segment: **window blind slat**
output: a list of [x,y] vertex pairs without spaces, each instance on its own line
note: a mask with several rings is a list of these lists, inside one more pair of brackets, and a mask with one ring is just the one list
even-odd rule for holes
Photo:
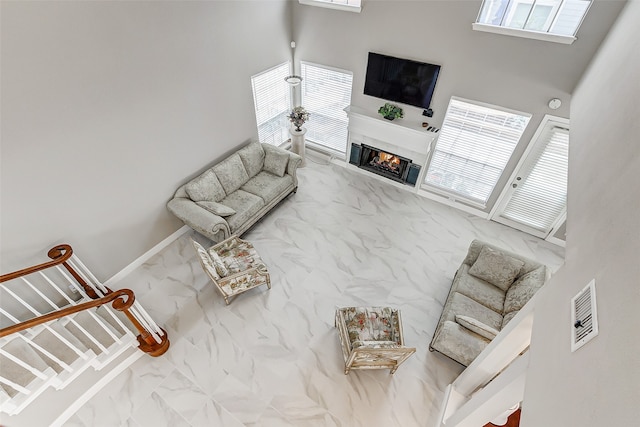
[[258,128],[258,138],[261,143],[268,143],[276,145],[282,144],[288,137],[288,121],[286,117],[290,108],[290,91],[288,86],[283,79],[290,74],[290,63],[286,62],[266,71],[256,75],[251,78],[257,126]]
[[546,127],[534,152],[529,155],[531,159],[520,173],[524,179],[513,193],[509,201],[499,216],[512,220],[544,232],[550,231],[559,216],[565,210],[567,195],[569,133],[566,129],[558,127],[551,121]]
[[452,98],[449,105],[425,178],[425,184],[485,205],[502,173],[528,123],[530,116],[505,111]]
[[301,86],[302,104],[310,112],[310,120],[304,125],[307,129],[306,137],[308,140],[341,153],[345,153],[347,144],[347,131],[348,119],[344,109],[351,104],[352,76],[350,72],[342,71],[324,67],[320,65],[301,62],[301,74],[303,78]]

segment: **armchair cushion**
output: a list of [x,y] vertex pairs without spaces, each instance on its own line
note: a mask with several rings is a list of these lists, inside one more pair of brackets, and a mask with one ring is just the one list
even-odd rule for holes
[[263,170],[271,173],[279,177],[283,177],[285,173],[289,159],[289,152],[279,152],[270,150],[265,153],[265,156]]
[[455,319],[456,323],[473,332],[477,334],[490,340],[492,340],[499,332],[498,330],[479,321],[471,317],[462,315],[456,315]]
[[256,267],[261,264],[264,264],[259,256],[255,250],[252,251],[244,255],[224,258],[223,261],[227,267],[229,271],[233,274],[250,269]]
[[223,217],[231,216],[237,212],[231,208],[216,202],[208,201],[199,201],[195,203],[213,214]]
[[248,181],[249,177],[240,157],[237,153],[235,153],[212,168],[225,191],[226,194],[229,195],[239,189],[242,185]]
[[392,321],[392,309],[388,307],[350,307],[344,309],[346,328],[351,343],[358,341],[364,342],[369,341],[388,341],[397,342],[400,334],[397,331],[398,325]]
[[220,202],[226,195],[225,191],[219,181],[215,173],[211,170],[208,170],[191,181],[185,186],[185,190],[190,199],[195,202],[203,201]]
[[511,286],[524,264],[523,261],[516,259],[489,247],[485,245],[480,252],[478,258],[469,270],[469,274],[484,280],[496,286],[505,291]]

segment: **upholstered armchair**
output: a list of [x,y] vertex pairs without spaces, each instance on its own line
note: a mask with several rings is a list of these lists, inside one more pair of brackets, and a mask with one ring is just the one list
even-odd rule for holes
[[192,239],[193,245],[198,255],[202,267],[211,280],[223,296],[226,304],[230,304],[230,299],[241,293],[262,285],[266,285],[271,289],[270,277],[266,266],[252,244],[234,235],[223,241],[207,249]]
[[390,369],[391,374],[395,373],[400,364],[416,351],[416,348],[405,347],[399,310],[386,307],[346,307],[337,309],[335,317],[335,324],[338,329],[345,365],[345,374],[349,373],[351,369]]

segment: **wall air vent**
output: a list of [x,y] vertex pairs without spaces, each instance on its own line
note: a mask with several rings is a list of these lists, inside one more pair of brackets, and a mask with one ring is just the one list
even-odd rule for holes
[[595,278],[580,292],[571,300],[572,323],[571,328],[572,332],[571,351],[574,352],[596,336],[598,335],[598,329],[596,303],[595,282]]

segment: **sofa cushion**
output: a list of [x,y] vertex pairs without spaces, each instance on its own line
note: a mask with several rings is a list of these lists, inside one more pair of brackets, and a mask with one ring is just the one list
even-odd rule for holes
[[280,151],[268,150],[265,155],[263,170],[271,173],[280,177],[283,177],[285,173],[289,159],[289,153],[285,151]]
[[192,180],[185,185],[185,190],[190,199],[195,202],[206,201],[218,202],[227,196],[215,173],[210,169]]
[[261,144],[258,142],[254,142],[237,151],[240,157],[247,173],[250,179],[256,175],[262,170],[264,162],[265,154]]
[[284,191],[293,184],[293,179],[289,174],[282,177],[278,177],[266,171],[262,171],[249,180],[246,184],[241,187],[242,190],[260,197],[267,203],[271,202],[273,200]]
[[505,300],[505,292],[501,289],[483,280],[468,274],[469,266],[464,263],[458,271],[455,280],[456,291],[467,296],[498,313],[502,313]]
[[237,213],[226,218],[228,224],[232,233],[243,225],[244,225],[247,220],[255,215],[265,204],[262,198],[247,192],[239,189],[229,195],[220,202],[235,210]]
[[195,203],[210,212],[214,214],[222,217],[226,217],[232,215],[237,212],[231,208],[216,202],[206,201],[199,201]]
[[471,317],[495,329],[500,329],[501,327],[503,318],[501,314],[497,313],[481,304],[466,296],[457,292],[454,292],[451,300],[451,304],[446,314],[446,319],[455,322],[456,315],[462,315]]
[[520,271],[524,264],[524,262],[507,255],[497,250],[484,246],[481,251],[477,259],[469,270],[469,274],[484,280],[500,288],[504,291],[507,291]]
[[504,328],[513,318],[518,312],[519,311],[512,311],[514,312],[507,313],[504,317],[502,323],[501,329],[505,329]]
[[487,339],[492,340],[499,332],[498,330],[487,325],[471,317],[462,315],[456,315],[455,320],[456,322],[465,328]]
[[433,344],[433,348],[443,353],[464,365],[467,366],[485,349],[490,342],[490,340],[472,333],[472,332],[453,321],[445,321],[440,331],[437,339]]
[[240,157],[237,153],[235,153],[212,168],[225,191],[227,195],[229,195],[241,187],[245,183],[248,181],[249,177]]
[[519,310],[523,307],[544,284],[546,276],[546,266],[542,266],[525,274],[516,280],[506,293],[504,308],[504,313],[508,313]]

